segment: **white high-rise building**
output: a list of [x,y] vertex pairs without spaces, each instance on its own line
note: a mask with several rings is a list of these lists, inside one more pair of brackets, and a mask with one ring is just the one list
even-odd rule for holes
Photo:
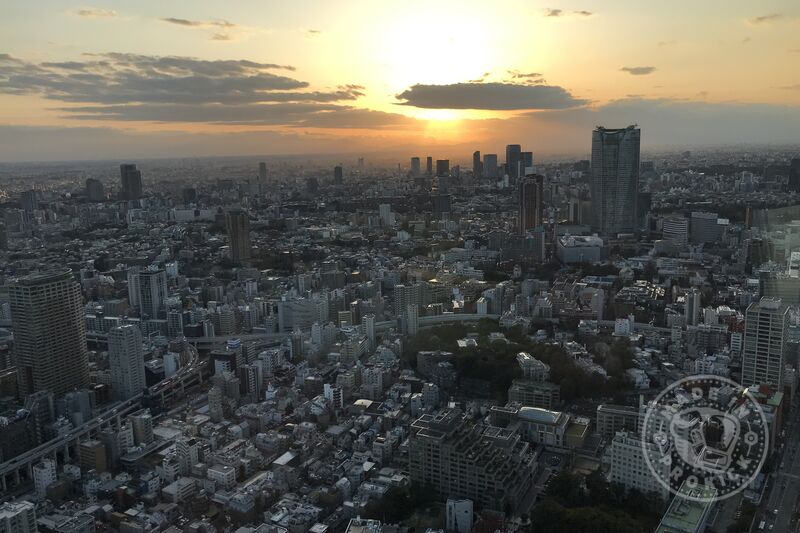
[[111,329],[108,334],[108,349],[112,388],[116,397],[121,400],[126,400],[141,392],[146,386],[141,332],[138,327],[128,324]]
[[[662,499],[666,499],[670,492],[663,486],[652,472],[643,453],[642,439],[635,433],[630,433],[626,431],[618,431],[613,439],[610,446],[605,451],[604,462],[608,469],[607,480],[612,483],[620,483],[628,489],[635,489],[645,493],[654,492],[660,495]],[[660,474],[662,479],[669,479],[669,465],[651,462],[653,467],[664,469]],[[654,443],[646,443],[650,447],[656,447]]]
[[0,533],[33,533],[38,531],[34,504],[28,501],[21,501],[17,502],[7,502],[0,505]]
[[789,321],[789,308],[778,298],[762,297],[759,302],[750,304],[745,312],[745,330],[742,360],[742,385],[746,387],[751,385],[767,383],[782,387],[785,361],[786,343]]
[[57,481],[57,464],[55,460],[46,458],[39,463],[33,466],[33,477],[36,496],[38,500],[42,500],[46,498],[47,490],[48,487]]

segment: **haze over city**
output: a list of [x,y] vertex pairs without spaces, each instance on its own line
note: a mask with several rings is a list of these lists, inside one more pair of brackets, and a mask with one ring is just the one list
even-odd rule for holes
[[184,1],[100,2],[88,4],[48,0],[5,4],[0,29],[0,161],[58,160],[148,157],[355,153],[404,154],[422,147],[436,147],[450,158],[465,157],[475,146],[494,152],[511,142],[535,144],[540,155],[585,153],[587,130],[595,125],[638,124],[649,133],[642,139],[645,150],[703,146],[789,144],[800,138],[800,37],[800,7],[790,0],[645,3],[636,1],[590,2],[503,1],[490,5],[477,1],[245,2]]

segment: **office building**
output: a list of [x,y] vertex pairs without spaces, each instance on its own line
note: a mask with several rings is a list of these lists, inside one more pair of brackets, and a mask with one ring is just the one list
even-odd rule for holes
[[88,387],[89,383],[88,361],[83,303],[80,287],[68,269],[34,274],[11,281],[8,287],[14,337],[13,351],[17,365],[17,373],[20,395],[25,396],[40,391],[51,391],[57,398],[72,390]]
[[493,179],[498,178],[498,173],[497,154],[484,154],[483,159],[483,176],[487,178]]
[[337,185],[342,185],[343,181],[343,170],[342,166],[335,166],[334,169],[334,184]]
[[411,174],[414,176],[419,176],[421,173],[421,162],[419,157],[412,157],[411,160]]
[[431,156],[427,156],[426,159],[426,175],[428,176],[432,176],[433,174],[433,159]]
[[592,160],[590,189],[592,198],[593,230],[605,235],[613,235],[635,231],[637,226],[640,147],[640,129],[634,126],[621,129],[607,129],[600,126],[594,130],[592,138]]
[[250,230],[250,225],[249,216],[247,212],[241,209],[231,209],[226,214],[226,227],[229,240],[229,252],[232,262],[236,264],[243,264],[249,261],[251,257]]
[[535,176],[527,176],[520,181],[518,187],[518,228],[520,233],[523,234],[532,229],[543,226],[543,189],[544,177],[540,175]]
[[449,160],[436,160],[436,177],[448,177],[450,172],[450,165]]
[[85,190],[87,199],[92,202],[101,202],[105,200],[105,194],[104,187],[101,181],[97,179],[93,178],[88,178],[85,183]]
[[434,415],[425,414],[411,424],[411,435],[409,441],[409,470],[412,482],[433,487],[439,494],[450,498],[469,499],[486,508],[501,511],[509,507],[516,508],[530,487],[535,469],[535,455],[516,431],[496,427],[470,423],[458,409],[448,409]]
[[789,322],[789,308],[778,298],[762,297],[760,301],[751,303],[748,307],[745,314],[745,326],[744,345],[742,357],[742,371],[741,384],[746,387],[756,384],[770,384],[782,386],[783,382],[786,348],[786,344]]
[[108,467],[105,445],[101,441],[94,439],[88,439],[80,443],[79,448],[79,461],[81,470],[85,473],[91,470],[98,472],[105,472]]
[[481,160],[481,156],[480,151],[475,151],[473,154],[473,160],[472,164],[473,176],[475,179],[479,179],[483,177],[483,164]]
[[698,326],[701,308],[701,293],[697,288],[692,288],[686,291],[684,308],[685,318],[685,326]]
[[267,177],[267,169],[266,162],[260,162],[259,165],[259,172],[258,176],[260,181],[262,184],[266,181]]
[[120,164],[121,184],[121,194],[123,200],[137,200],[141,198],[143,193],[143,188],[141,171],[137,169],[136,164]]
[[161,319],[166,317],[165,301],[167,297],[167,283],[166,270],[152,266],[147,269],[139,271],[135,273],[136,280],[133,287],[138,290],[138,296],[136,300],[141,317],[152,319]]
[[23,211],[27,213],[31,213],[39,208],[39,191],[32,189],[20,193],[20,205]]
[[47,488],[57,481],[57,464],[54,459],[46,458],[32,467],[34,486],[37,500],[41,501],[47,497]]
[[657,444],[650,442],[644,443],[638,433],[631,433],[624,431],[618,431],[605,451],[604,462],[607,467],[607,480],[611,483],[620,484],[628,490],[635,489],[645,494],[650,493],[657,493],[665,502],[670,492],[651,471],[651,467],[662,469],[658,476],[662,479],[670,479],[670,466],[663,462],[651,462],[649,466],[643,451],[643,446],[650,448],[650,457],[658,455]]
[[129,420],[132,427],[134,441],[136,445],[145,446],[150,444],[154,441],[153,422],[149,409],[145,409],[129,416]]
[[668,240],[680,246],[686,245],[688,241],[689,229],[689,220],[682,216],[667,216],[662,221],[662,235],[663,239]]
[[13,501],[3,503],[0,507],[0,533],[34,533],[38,531],[34,504],[28,501]]
[[789,179],[788,181],[789,189],[793,191],[800,192],[800,158],[795,158],[790,161],[789,172]]
[[519,178],[524,173],[524,169],[521,169],[521,146],[516,144],[511,144],[506,146],[506,172],[511,180],[513,181]]
[[691,212],[691,242],[695,244],[710,243],[717,243],[722,238],[727,225],[727,220],[719,219],[716,213],[700,212]]
[[116,398],[120,400],[126,400],[142,392],[145,387],[144,359],[143,354],[141,332],[137,326],[129,324],[111,329],[108,334],[108,350],[112,389]]
[[520,157],[521,158],[520,165],[520,176],[524,176],[533,173],[533,152],[521,152]]
[[637,433],[641,430],[642,418],[639,408],[634,406],[607,404],[602,404],[598,406],[596,413],[596,421],[597,433],[603,438],[609,441],[620,431],[624,430],[630,433]]

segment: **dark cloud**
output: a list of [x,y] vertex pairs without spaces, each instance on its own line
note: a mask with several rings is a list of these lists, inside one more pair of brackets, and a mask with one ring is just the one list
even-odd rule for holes
[[236,27],[238,25],[225,20],[218,20],[204,21],[170,17],[162,18],[160,20],[167,23],[186,27],[203,28],[209,28],[214,27],[228,29]]
[[214,33],[211,37],[210,39],[214,41],[228,41],[233,40],[233,38],[230,34],[224,33]]
[[320,30],[312,29],[308,29],[307,32],[308,35],[313,36],[321,34],[323,32]]
[[789,90],[800,91],[800,84],[792,84],[794,85],[790,85],[781,87],[781,89]]
[[15,94],[35,94],[49,99],[67,102],[101,104],[163,103],[168,104],[201,103],[235,104],[271,101],[318,101],[351,100],[361,95],[361,91],[349,89],[328,92],[306,91],[309,83],[275,73],[275,70],[294,70],[291,66],[255,62],[244,60],[204,60],[188,57],[167,57],[114,53],[88,55],[89,60],[58,63],[40,63],[10,62],[0,70],[0,92]]
[[584,105],[588,101],[574,98],[565,88],[555,86],[537,85],[533,86],[504,83],[458,83],[447,85],[427,85],[417,84],[396,96],[403,105],[425,108],[444,109],[482,109],[491,110],[560,109]]
[[[194,122],[240,124],[299,125],[324,122],[333,125],[338,112],[344,127],[351,127],[348,121],[378,125],[382,117],[377,114],[364,113],[351,107],[349,103],[364,95],[364,87],[356,84],[342,85],[330,90],[310,90],[307,82],[274,72],[295,70],[290,66],[241,60],[204,60],[188,57],[165,57],[118,53],[103,54],[85,54],[85,61],[30,63],[17,60],[6,54],[0,57],[0,92],[18,95],[32,94],[70,105],[59,108],[66,117],[81,120],[151,121],[164,122]],[[384,114],[383,123],[396,124],[399,119]]]
[[114,10],[98,8],[87,8],[83,9],[75,10],[75,14],[82,17],[114,17],[118,14]]
[[508,74],[514,79],[529,79],[542,78],[544,74],[534,72],[526,73],[521,72],[516,70],[507,70]]
[[544,11],[544,16],[553,18],[566,16],[571,15],[582,17],[591,17],[595,13],[587,10],[578,10],[567,12],[561,9],[553,8],[546,8]]
[[660,47],[663,47],[672,46],[678,43],[677,42],[676,40],[662,40],[664,41],[660,41],[656,44]]
[[620,70],[628,73],[632,75],[647,75],[652,73],[656,71],[656,67],[650,66],[639,66],[635,67],[622,67]]
[[748,19],[751,24],[756,25],[765,24],[773,22],[783,18],[785,15],[778,13],[770,14],[759,16]]

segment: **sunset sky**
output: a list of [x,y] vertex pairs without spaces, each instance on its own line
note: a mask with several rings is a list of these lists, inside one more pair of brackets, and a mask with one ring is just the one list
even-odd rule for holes
[[796,0],[768,1],[727,0],[652,2],[621,0],[550,1],[316,0],[272,1],[147,0],[86,4],[48,0],[4,2],[0,12],[0,161],[215,155],[364,152],[461,157],[473,149],[502,153],[504,144],[515,142],[541,155],[587,152],[592,126],[641,125],[643,146],[652,148],[741,143],[800,143],[800,5]]

